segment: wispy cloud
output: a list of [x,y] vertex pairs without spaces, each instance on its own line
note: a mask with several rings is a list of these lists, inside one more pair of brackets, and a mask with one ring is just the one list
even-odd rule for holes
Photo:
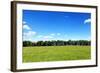
[[24,26],[23,24],[23,29],[30,30],[32,29],[29,27],[29,26],[25,24]]
[[41,38],[43,37],[43,35],[39,35],[36,37]]
[[24,32],[23,35],[26,36],[32,36],[36,35],[36,32],[34,31],[27,31],[29,32]]
[[56,34],[53,33],[49,35],[53,36]]
[[58,36],[62,34],[58,33],[57,33]]
[[91,21],[91,19],[89,18],[85,20],[84,19],[84,24],[92,22]]
[[26,21],[21,22],[24,24],[26,24]]
[[27,30],[31,30],[31,28],[28,24],[27,26],[27,22],[25,21],[22,22],[23,26],[23,29]]
[[[38,35],[37,38],[40,38],[46,40],[44,39],[48,40],[46,39],[50,40],[49,39],[51,40],[56,39],[59,35],[61,35],[61,33],[51,33],[53,34],[45,35]],[[56,38],[55,38],[55,37],[56,37]]]
[[49,39],[54,38],[51,36],[45,36],[42,38]]

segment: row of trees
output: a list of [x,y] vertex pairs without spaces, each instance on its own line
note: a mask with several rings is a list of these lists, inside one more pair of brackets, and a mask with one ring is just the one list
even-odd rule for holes
[[91,41],[83,40],[70,40],[66,41],[58,40],[57,41],[53,40],[54,41],[41,41],[35,42],[27,41],[23,41],[23,46],[61,46],[74,45],[91,45]]

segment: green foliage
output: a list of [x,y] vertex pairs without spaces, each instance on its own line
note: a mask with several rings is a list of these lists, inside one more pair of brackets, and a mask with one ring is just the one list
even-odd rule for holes
[[33,43],[29,41],[24,41],[23,44],[23,46],[33,46]]
[[90,59],[91,57],[91,51],[90,46],[36,46],[32,47],[23,47],[23,62],[37,62],[52,61],[58,61],[73,60],[81,60]]
[[51,41],[43,41],[33,42],[27,41],[23,41],[23,46],[60,46],[73,45],[91,45],[91,41],[83,40],[75,40],[77,41],[73,40],[68,40],[68,41],[56,40],[58,41],[53,40]]

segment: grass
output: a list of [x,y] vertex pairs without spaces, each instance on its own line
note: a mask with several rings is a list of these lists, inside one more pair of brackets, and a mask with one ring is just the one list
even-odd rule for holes
[[23,62],[37,62],[52,61],[57,61],[72,60],[81,60],[90,59],[91,57],[91,55],[90,46],[37,46],[33,47],[23,47]]

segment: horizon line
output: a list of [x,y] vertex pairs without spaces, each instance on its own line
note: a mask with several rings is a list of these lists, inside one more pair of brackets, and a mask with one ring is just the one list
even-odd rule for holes
[[[71,40],[72,41],[80,41],[82,39],[78,40],[73,40],[69,39],[69,40],[40,40],[37,41],[25,40],[22,41],[29,41],[33,42],[44,41],[67,41]],[[92,41],[90,40],[82,40],[85,41]]]

